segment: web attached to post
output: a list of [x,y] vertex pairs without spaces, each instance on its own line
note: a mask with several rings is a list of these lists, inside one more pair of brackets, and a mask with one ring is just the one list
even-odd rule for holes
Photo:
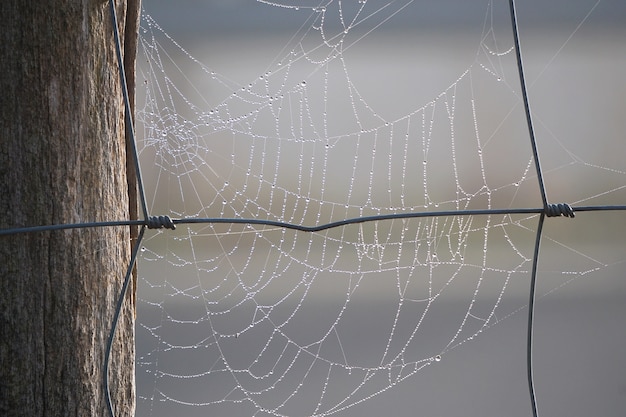
[[[480,11],[473,37],[451,33],[445,40],[423,35],[405,42],[406,63],[418,64],[414,73],[390,74],[384,53],[390,38],[383,30],[410,10],[428,13],[419,2],[330,1],[313,6],[299,2],[261,2],[278,15],[303,21],[299,31],[284,40],[276,57],[251,70],[256,76],[236,78],[193,56],[144,12],[142,27],[138,85],[144,100],[137,113],[141,162],[151,211],[182,219],[241,218],[313,226],[354,218],[412,212],[440,212],[446,215],[359,223],[308,233],[277,226],[227,223],[196,224],[144,238],[139,271],[138,378],[148,382],[138,385],[139,410],[147,415],[166,415],[181,409],[184,415],[318,416],[341,415],[415,379],[455,351],[525,308],[538,213],[454,215],[460,211],[542,207],[523,116],[510,27],[498,20],[499,10],[490,1],[472,5]],[[579,156],[576,146],[552,135],[547,182],[598,174],[604,179],[602,189],[549,190],[571,204],[610,204],[625,200],[626,166]],[[547,242],[562,252],[561,262],[572,270],[554,265],[548,293],[582,277],[621,265],[623,256],[602,254],[564,243],[567,232],[557,227]],[[450,56],[445,48],[456,34],[460,45],[448,68],[427,66],[430,59]],[[251,53],[251,49],[230,50],[230,56]]]

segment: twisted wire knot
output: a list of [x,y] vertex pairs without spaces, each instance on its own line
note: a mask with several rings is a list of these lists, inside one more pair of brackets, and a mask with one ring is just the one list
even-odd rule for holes
[[176,227],[172,220],[169,216],[149,216],[146,220],[146,224],[149,229],[158,229],[165,228],[170,229],[175,231]]
[[548,204],[545,209],[545,213],[547,217],[558,217],[562,215],[566,217],[574,218],[575,216],[574,211],[569,204],[563,203],[558,204]]

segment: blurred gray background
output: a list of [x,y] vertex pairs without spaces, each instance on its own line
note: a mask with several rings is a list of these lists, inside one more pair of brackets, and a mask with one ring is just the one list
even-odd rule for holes
[[[530,98],[549,200],[579,205],[626,204],[626,138],[626,81],[626,1],[546,1],[532,0],[518,3],[518,20]],[[555,219],[547,220],[539,266],[535,332],[535,385],[540,416],[624,416],[626,408],[626,264],[626,215],[622,212],[579,213],[575,220]],[[345,53],[352,81],[369,103],[373,103],[385,120],[395,121],[420,103],[427,103],[453,83],[476,59],[487,8],[487,1],[415,1]],[[525,370],[526,307],[529,274],[520,272],[509,285],[501,307],[507,318],[386,392],[337,414],[343,416],[531,416]],[[220,280],[222,271],[200,271],[171,255],[190,258],[190,249],[184,242],[190,230],[182,227],[172,238],[159,234],[148,238],[140,269],[137,345],[138,416],[235,416],[252,414],[249,408],[188,406],[161,400],[154,387],[166,388],[173,398],[199,403],[203,390],[219,392],[220,381],[194,380],[161,385],[154,366],[173,372],[178,368],[205,369],[200,354],[153,357],[159,341],[146,328],[155,327],[160,338],[196,344],[200,325],[189,330],[164,318],[168,315],[198,319],[197,305],[177,302],[154,304],[164,283],[170,282],[182,289],[198,280]],[[307,21],[306,0],[299,12],[250,1],[143,0],[144,10],[191,55],[240,86],[250,83],[271,66],[289,39]],[[519,105],[511,118],[506,114],[519,88],[510,52],[501,67],[505,94],[498,89],[476,92],[481,103],[493,103],[479,115],[481,133],[509,139],[486,158],[492,180],[504,184],[492,201],[493,207],[540,206],[536,178],[531,173],[516,187],[512,187],[529,160],[527,132]],[[388,340],[389,318],[398,304],[375,285],[344,321],[346,349],[354,361],[366,363],[376,340]],[[188,198],[190,211],[195,207],[186,184],[167,189],[154,154],[144,151],[142,165],[152,214],[181,212],[177,198]],[[425,339],[438,332],[427,333],[429,326],[455,329],[467,309],[469,285],[459,281],[437,307],[435,322],[424,325]],[[315,323],[335,314],[345,295],[328,282],[307,298],[310,323],[294,318],[303,337]],[[191,84],[203,92],[205,110],[218,105],[225,97],[207,81],[207,74],[175,48],[171,50]],[[511,43],[507,4],[493,7],[494,37],[482,41],[494,49],[507,50]],[[245,263],[250,251],[248,238],[233,243],[233,264]],[[506,249],[488,248],[497,256],[492,265],[511,265],[516,255]],[[532,255],[533,233],[513,237],[526,257]],[[491,303],[498,297],[500,287],[484,286],[477,301]],[[218,252],[210,238],[192,248],[205,251],[207,259]],[[139,56],[138,107],[142,102],[142,68],[147,69]],[[220,216],[221,203],[204,208],[203,215]],[[286,238],[305,246],[309,238],[288,234]],[[269,231],[266,243],[282,238],[279,233]],[[389,2],[368,0],[373,10]],[[231,186],[243,180],[230,172]],[[316,220],[294,210],[308,224]],[[484,86],[478,76],[472,85],[479,90]],[[327,216],[330,221],[346,217],[341,213]],[[210,204],[211,198],[199,198],[199,204]],[[320,191],[312,190],[311,198],[316,199]],[[188,88],[182,77],[176,84]],[[534,227],[537,219],[522,223]],[[512,166],[516,175],[507,176]]]

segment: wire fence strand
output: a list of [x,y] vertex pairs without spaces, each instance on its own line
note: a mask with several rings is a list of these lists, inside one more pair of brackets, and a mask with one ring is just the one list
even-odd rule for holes
[[[173,227],[165,227],[166,217],[173,225],[214,224],[241,224],[277,227],[306,232],[318,232],[330,229],[362,223],[401,219],[462,216],[541,214],[545,212],[547,217],[557,217],[566,214],[556,209],[552,209],[553,205],[548,205],[548,212],[543,208],[515,208],[493,209],[459,210],[412,212],[393,213],[350,218],[328,223],[310,226],[268,219],[244,218],[205,218],[195,217],[170,219],[169,216],[154,216],[141,220],[123,220],[66,224],[58,224],[9,228],[0,230],[0,236],[62,230],[101,227],[137,226],[145,226],[149,229],[171,228]],[[570,206],[572,213],[603,211],[626,211],[626,205],[598,205],[596,206]],[[161,217],[162,221],[154,219]],[[558,215],[553,214],[557,210]]]

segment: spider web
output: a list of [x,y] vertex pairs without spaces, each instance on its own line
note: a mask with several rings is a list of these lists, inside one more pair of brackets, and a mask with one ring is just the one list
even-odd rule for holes
[[[177,218],[260,219],[309,226],[368,216],[397,213],[542,207],[521,101],[513,44],[505,8],[485,1],[471,5],[478,18],[467,28],[438,35],[431,28],[408,32],[405,38],[384,31],[404,15],[429,14],[428,5],[417,2],[330,1],[314,5],[303,2],[262,2],[254,7],[301,25],[288,35],[229,43],[223,50],[228,59],[262,50],[265,42],[281,46],[273,57],[258,57],[255,67],[221,70],[194,57],[144,12],[138,78],[143,104],[138,112],[139,149],[150,210]],[[450,353],[475,343],[478,336],[502,322],[513,322],[526,304],[538,214],[479,215],[454,215],[370,222],[307,233],[280,227],[225,223],[198,224],[145,238],[140,260],[137,363],[139,380],[138,415],[206,415],[313,416],[363,414],[370,403],[444,365]],[[589,150],[589,144],[563,140],[553,127],[539,119],[547,187],[552,198],[575,204],[616,204],[625,201],[626,168],[622,162]],[[619,270],[624,255],[617,229],[597,231],[597,221],[572,229],[559,220],[546,233],[545,246],[553,249],[552,260],[542,265],[542,293],[563,292],[566,284]],[[570,240],[575,235],[597,236],[607,243],[599,250]],[[387,50],[394,41],[405,55],[401,62]],[[555,186],[588,182],[592,172],[595,176],[591,185],[563,188]]]

